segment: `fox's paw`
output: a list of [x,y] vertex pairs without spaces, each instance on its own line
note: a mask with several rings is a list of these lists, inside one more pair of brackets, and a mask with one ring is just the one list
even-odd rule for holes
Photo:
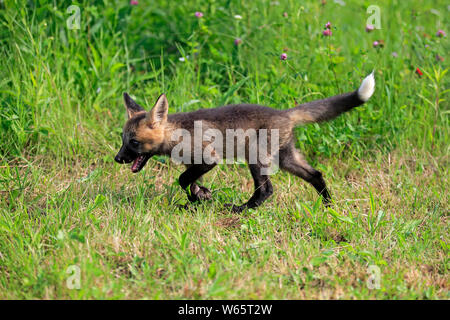
[[237,206],[233,204],[229,203],[225,204],[224,203],[224,207],[231,210],[234,213],[240,213],[247,207],[243,205],[241,206]]
[[209,200],[211,199],[212,195],[211,191],[207,188],[202,186],[200,186],[194,183],[190,185],[190,194],[188,195],[188,199],[192,202],[200,201]]

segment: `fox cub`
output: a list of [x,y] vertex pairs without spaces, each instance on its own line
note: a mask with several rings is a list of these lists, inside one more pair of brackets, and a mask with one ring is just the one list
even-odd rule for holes
[[[254,181],[254,193],[248,201],[241,205],[227,205],[235,212],[240,212],[245,209],[258,207],[274,192],[267,168],[269,163],[277,159],[279,168],[287,171],[309,182],[323,198],[325,205],[330,203],[330,195],[321,173],[312,167],[295,147],[293,128],[298,125],[329,120],[366,102],[374,93],[375,81],[373,72],[362,81],[361,86],[356,91],[302,104],[288,110],[278,110],[263,106],[247,104],[229,105],[211,109],[202,109],[192,112],[168,114],[168,102],[164,93],[160,96],[151,110],[147,112],[126,93],[124,93],[124,101],[128,116],[122,135],[122,145],[114,160],[119,163],[132,163],[131,172],[138,173],[153,155],[164,155],[173,156],[175,149],[181,155],[186,169],[179,177],[179,183],[186,192],[191,202],[211,199],[211,191],[197,183],[198,179],[213,168],[231,153],[234,159],[236,150],[243,147],[244,155]],[[272,149],[264,157],[252,156],[252,152],[258,154],[262,142],[269,143]],[[225,136],[231,130],[239,133],[234,135],[232,141],[220,142],[219,136]],[[200,134],[203,139],[195,146],[197,124],[201,125]],[[206,133],[213,132],[215,144],[209,143],[211,136]],[[252,135],[246,134],[252,131],[257,139],[252,139]],[[245,138],[239,139],[245,130]],[[180,131],[184,134],[174,134]],[[180,151],[180,145],[185,147]],[[186,136],[193,135],[194,139]]]

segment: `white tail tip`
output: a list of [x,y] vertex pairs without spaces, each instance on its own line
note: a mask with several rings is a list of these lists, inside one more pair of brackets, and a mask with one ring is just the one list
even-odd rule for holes
[[373,72],[365,78],[362,82],[362,83],[357,92],[358,94],[359,99],[360,99],[365,102],[373,95],[375,89],[375,85],[374,72]]

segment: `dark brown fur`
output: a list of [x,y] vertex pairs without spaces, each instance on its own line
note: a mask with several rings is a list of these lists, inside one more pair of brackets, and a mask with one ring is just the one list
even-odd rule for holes
[[[279,168],[293,174],[310,183],[324,199],[325,203],[330,203],[330,195],[320,172],[313,168],[296,149],[293,134],[293,128],[301,123],[317,122],[331,119],[363,103],[359,98],[357,91],[325,99],[311,102],[286,110],[278,110],[263,106],[247,104],[231,105],[210,109],[202,109],[192,112],[168,114],[168,103],[165,95],[161,95],[151,111],[147,112],[124,93],[124,98],[129,118],[124,128],[123,144],[121,149],[116,157],[116,161],[121,163],[134,161],[137,157],[142,157],[143,165],[137,167],[138,172],[152,155],[170,155],[173,148],[180,141],[171,141],[171,137],[174,130],[181,128],[194,133],[194,122],[201,120],[204,130],[211,128],[220,130],[224,135],[227,129],[255,129],[257,133],[262,129],[279,129],[279,150],[271,150],[271,155],[279,154]],[[195,183],[200,177],[215,167],[217,162],[210,164],[186,164],[187,168],[178,179],[182,189],[190,188],[188,195],[189,200],[193,202],[211,198],[211,192],[206,188]],[[268,175],[264,175],[262,171],[263,165],[259,163],[248,165],[254,181],[255,191],[249,201],[239,206],[234,205],[230,208],[236,212],[261,205],[274,191]],[[256,145],[249,145],[249,139],[245,139],[247,158],[249,149],[259,147]],[[227,149],[224,145],[224,154]],[[272,138],[269,133],[268,139]]]

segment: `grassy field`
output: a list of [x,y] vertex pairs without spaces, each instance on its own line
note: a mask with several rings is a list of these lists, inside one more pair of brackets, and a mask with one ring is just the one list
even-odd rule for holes
[[[449,16],[447,1],[359,1],[353,0],[337,1],[139,1],[136,6],[127,1],[4,1],[0,2],[0,272],[0,299],[445,299],[449,299],[449,169],[448,36],[436,33],[441,29],[448,34]],[[377,84],[375,94],[367,104],[328,123],[296,128],[297,145],[316,168],[323,172],[334,199],[334,205],[325,209],[313,188],[291,174],[279,173],[272,180],[276,192],[262,207],[237,215],[223,208],[226,202],[242,203],[250,197],[254,183],[245,165],[220,165],[205,177],[202,184],[213,190],[213,200],[182,210],[188,199],[176,181],[183,168],[162,157],[154,157],[140,173],[133,175],[129,167],[116,164],[113,159],[121,144],[120,134],[126,117],[121,94],[127,91],[149,109],[162,91],[167,94],[171,113],[243,102],[261,104],[284,110],[300,103],[353,90],[374,69]],[[379,5],[381,28],[366,33],[369,5]],[[72,3],[80,8],[80,29],[67,28],[76,25],[77,11],[67,12]],[[332,22],[332,36],[322,35],[326,22]]]

